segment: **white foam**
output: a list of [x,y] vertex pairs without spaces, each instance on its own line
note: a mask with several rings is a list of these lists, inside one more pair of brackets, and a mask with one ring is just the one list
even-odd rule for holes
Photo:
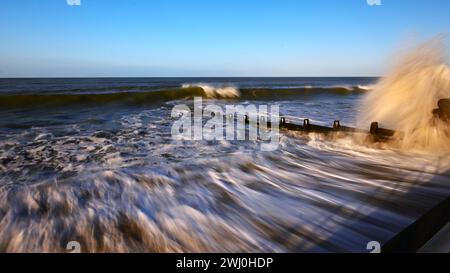
[[210,85],[204,84],[184,84],[183,83],[182,88],[187,88],[198,87],[202,88],[207,98],[235,98],[240,97],[240,93],[238,89],[234,87],[215,87]]

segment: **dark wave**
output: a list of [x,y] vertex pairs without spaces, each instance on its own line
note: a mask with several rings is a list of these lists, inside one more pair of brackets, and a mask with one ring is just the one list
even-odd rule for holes
[[[176,88],[160,90],[129,92],[122,92],[127,91],[139,90],[131,86],[117,90],[108,90],[104,88],[92,89],[84,91],[78,89],[70,90],[66,90],[65,93],[53,93],[13,94],[0,94],[0,107],[5,108],[30,107],[56,106],[73,105],[102,104],[120,103],[125,104],[148,104],[179,99],[189,99],[198,96],[209,97],[201,87]],[[347,95],[355,94],[367,91],[357,87],[350,88],[342,87],[333,87],[331,88],[291,88],[281,89],[259,88],[251,88],[239,89],[240,96],[236,98],[221,98],[219,94],[215,99],[250,100],[254,99],[263,100],[272,100],[307,97],[324,94]]]

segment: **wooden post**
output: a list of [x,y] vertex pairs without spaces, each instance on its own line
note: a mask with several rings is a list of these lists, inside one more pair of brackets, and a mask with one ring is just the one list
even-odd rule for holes
[[310,123],[309,119],[304,119],[304,120],[303,124],[304,128],[308,129],[310,124]]
[[379,128],[378,126],[378,122],[372,122],[370,128],[370,133],[373,135],[377,134],[378,128]]
[[333,124],[333,129],[335,130],[339,130],[340,128],[340,121],[339,120],[335,120]]

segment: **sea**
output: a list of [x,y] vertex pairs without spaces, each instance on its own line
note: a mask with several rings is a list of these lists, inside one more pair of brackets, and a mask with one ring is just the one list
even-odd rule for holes
[[[0,79],[0,252],[66,252],[67,243],[74,241],[79,243],[83,252],[369,252],[368,243],[375,241],[383,245],[450,194],[450,154],[362,140],[362,135],[328,135],[280,130],[276,149],[267,152],[259,148],[262,140],[201,140],[173,138],[172,127],[177,118],[171,113],[176,105],[184,105],[193,110],[195,97],[201,97],[204,105],[257,105],[279,106],[279,117],[285,117],[289,122],[301,124],[307,118],[312,124],[331,126],[336,119],[343,125],[369,130],[370,122],[361,123],[360,116],[369,111],[368,97],[381,79],[370,77],[298,77],[290,78],[26,78]],[[399,129],[388,122],[373,119],[389,129]]]

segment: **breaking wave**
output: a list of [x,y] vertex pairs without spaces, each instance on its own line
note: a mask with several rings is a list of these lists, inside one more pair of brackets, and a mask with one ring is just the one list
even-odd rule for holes
[[204,92],[205,96],[209,98],[236,98],[240,96],[240,93],[238,89],[233,87],[214,87],[209,85],[203,84],[185,84],[181,87],[185,89],[194,88],[201,88]]
[[309,97],[323,94],[346,95],[358,94],[367,90],[359,86],[352,87],[313,87],[309,86],[296,88],[244,88],[238,89],[234,87],[228,87],[216,88],[205,85],[190,85],[186,84],[179,88],[147,91],[131,92],[101,93],[44,93],[22,94],[10,94],[6,93],[0,94],[0,107],[8,108],[27,107],[57,106],[74,105],[91,105],[118,103],[127,104],[152,104],[181,99],[191,99],[195,96],[202,96],[206,98],[215,99],[252,100],[252,99],[265,100],[272,100]]
[[398,61],[390,73],[376,84],[373,90],[367,94],[360,104],[361,114],[358,122],[360,127],[366,127],[373,121],[379,122],[381,126],[397,130],[398,145],[405,149],[422,149],[447,152],[450,148],[450,127],[448,123],[443,121],[433,114],[433,110],[438,108],[438,100],[450,97],[450,70],[444,59],[444,47],[443,38],[439,37],[421,45]]

